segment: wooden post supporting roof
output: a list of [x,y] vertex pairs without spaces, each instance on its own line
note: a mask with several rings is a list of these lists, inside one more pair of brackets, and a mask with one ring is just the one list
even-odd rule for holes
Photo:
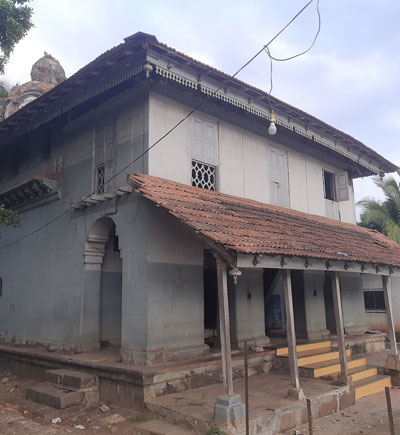
[[332,282],[332,289],[334,308],[335,319],[337,336],[338,344],[339,355],[341,368],[341,373],[342,381],[347,383],[347,377],[348,373],[346,351],[344,333],[344,327],[342,307],[340,285],[339,276],[339,272],[335,271],[337,272],[332,272],[331,278]]
[[397,346],[395,331],[393,316],[392,297],[391,281],[390,277],[386,276],[382,276],[382,281],[384,293],[387,321],[389,337],[391,346],[391,350],[393,355],[398,355],[398,351]]
[[296,351],[296,342],[294,318],[293,303],[292,293],[291,276],[290,270],[282,270],[282,274],[284,291],[285,306],[287,330],[288,349],[291,386],[287,395],[300,399],[304,398],[304,395],[300,387],[297,356]]
[[216,260],[217,264],[218,287],[219,314],[221,347],[222,359],[223,377],[225,393],[230,396],[233,395],[232,366],[231,357],[230,325],[229,318],[228,289],[227,288],[227,270],[225,261],[221,258],[217,256]]

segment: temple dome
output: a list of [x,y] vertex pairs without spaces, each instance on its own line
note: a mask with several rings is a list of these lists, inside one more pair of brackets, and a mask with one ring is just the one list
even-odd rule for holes
[[45,52],[43,57],[36,61],[32,67],[31,74],[31,81],[23,84],[14,86],[7,97],[7,98],[0,100],[0,121],[10,116],[27,104],[44,94],[66,79],[65,72],[58,60],[51,55]]
[[32,67],[31,74],[31,80],[34,81],[50,83],[56,85],[60,83],[66,79],[65,72],[58,60],[53,57],[52,55],[45,52],[44,56],[35,62]]

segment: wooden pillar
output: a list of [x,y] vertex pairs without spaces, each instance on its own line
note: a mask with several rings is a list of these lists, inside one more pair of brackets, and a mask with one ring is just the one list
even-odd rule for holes
[[384,296],[386,311],[388,330],[391,347],[392,355],[398,355],[398,351],[397,346],[395,331],[393,316],[392,297],[391,281],[390,276],[386,276],[382,275],[382,285],[383,283]]
[[227,269],[225,261],[218,257],[216,259],[217,266],[218,288],[219,314],[221,350],[222,358],[223,378],[225,393],[230,396],[233,395],[232,367],[231,356],[230,326],[229,317],[228,291],[227,284]]
[[336,328],[338,344],[339,355],[341,368],[341,374],[343,379],[348,376],[347,362],[345,341],[344,334],[344,327],[342,307],[339,274],[338,272],[333,272],[331,276],[332,282],[332,289],[334,308]]
[[291,384],[292,388],[298,390],[300,389],[297,357],[296,350],[296,344],[295,327],[294,320],[293,301],[292,294],[291,275],[290,270],[282,270],[282,274],[284,291],[285,308],[286,316],[287,335],[288,345],[289,365]]

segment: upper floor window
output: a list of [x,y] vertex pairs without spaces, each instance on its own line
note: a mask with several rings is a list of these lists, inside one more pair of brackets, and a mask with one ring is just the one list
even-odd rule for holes
[[349,195],[348,176],[346,172],[337,174],[323,169],[324,194],[325,199],[332,201],[345,201],[349,199]]
[[287,153],[283,150],[271,148],[270,153],[270,203],[276,205],[289,208],[289,185],[288,172]]
[[109,191],[113,190],[114,186],[113,180],[111,180],[115,173],[115,158],[116,151],[115,142],[114,121],[109,121],[96,127],[95,134],[94,165],[95,183],[94,181],[96,193],[100,194]]
[[193,118],[192,140],[191,153],[192,162],[191,167],[191,185],[211,190],[216,190],[216,169],[218,162],[217,129],[217,124],[197,118]]

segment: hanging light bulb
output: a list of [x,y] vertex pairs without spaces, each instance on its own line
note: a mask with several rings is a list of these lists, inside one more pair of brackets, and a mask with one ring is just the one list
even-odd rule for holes
[[232,268],[229,272],[229,275],[233,277],[233,281],[236,286],[238,278],[239,277],[243,274],[239,268],[235,267],[236,268]]
[[275,115],[273,111],[272,110],[270,117],[270,124],[268,130],[269,135],[275,135],[277,132],[277,128],[275,122]]

